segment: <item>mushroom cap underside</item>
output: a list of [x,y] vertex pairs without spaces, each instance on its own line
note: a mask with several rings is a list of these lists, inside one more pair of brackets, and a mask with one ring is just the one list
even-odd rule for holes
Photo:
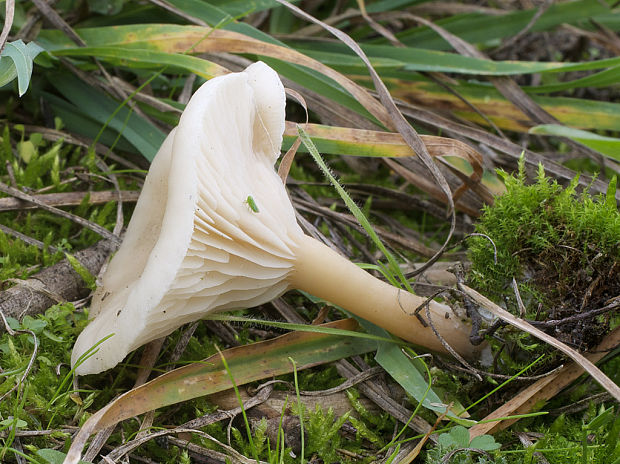
[[112,337],[98,346],[98,351],[76,368],[78,374],[96,373],[114,366],[132,350],[210,312],[250,307],[269,301],[288,290],[287,277],[292,269],[296,244],[303,233],[297,224],[294,211],[283,185],[272,166],[279,155],[284,127],[285,93],[276,72],[260,61],[241,72],[215,78],[204,84],[193,96],[182,115],[179,125],[166,139],[153,162],[121,247],[110,263],[91,305],[91,322],[79,336],[73,351],[72,364],[98,341],[113,333]]

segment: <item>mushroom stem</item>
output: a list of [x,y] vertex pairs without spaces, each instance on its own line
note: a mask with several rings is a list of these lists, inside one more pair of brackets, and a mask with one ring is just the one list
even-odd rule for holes
[[[376,278],[320,242],[308,236],[303,236],[298,245],[294,270],[288,278],[291,288],[297,288],[335,304],[387,330],[403,339],[437,352],[447,352],[429,325],[425,327],[413,313],[426,299],[399,289]],[[474,357],[476,349],[469,341],[470,326],[463,321],[447,306],[434,301],[429,301],[432,324],[454,350],[466,358]],[[426,312],[423,308],[420,314],[426,321]]]

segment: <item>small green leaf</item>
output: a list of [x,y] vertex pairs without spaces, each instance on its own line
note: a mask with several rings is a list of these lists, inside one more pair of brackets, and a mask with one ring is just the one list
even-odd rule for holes
[[[51,464],[63,464],[66,454],[56,450],[50,449],[39,449],[36,454],[40,457],[45,460],[46,463]],[[78,464],[86,464],[84,460],[80,460]]]
[[53,333],[48,330],[43,330],[42,333],[45,337],[57,343],[64,341],[64,338]]
[[0,421],[0,426],[6,426],[10,427],[23,428],[27,427],[28,423],[20,419],[9,418],[4,420]]
[[20,156],[25,163],[28,164],[36,153],[36,149],[34,144],[29,140],[25,140],[25,141],[17,143],[17,150]]
[[491,451],[500,448],[501,444],[496,442],[493,436],[487,435],[481,435],[473,439],[469,445],[469,447],[483,450],[487,451]]
[[8,324],[11,329],[15,330],[19,330],[21,329],[21,325],[19,321],[16,319],[10,316],[9,315],[6,319]]
[[614,419],[614,408],[610,407],[609,409],[603,410],[591,421],[587,424],[583,426],[583,430],[591,431],[595,431],[605,425],[609,422]]
[[450,429],[450,434],[453,439],[455,444],[460,448],[468,448],[470,445],[470,437],[468,429],[462,426],[458,425]]
[[450,433],[446,432],[439,435],[438,442],[438,444],[444,448],[456,447],[457,445],[454,438]]
[[13,80],[17,75],[18,83],[18,89],[20,98],[25,93],[28,87],[32,73],[33,67],[33,59],[41,52],[45,50],[34,42],[30,42],[27,46],[21,39],[6,44],[5,48],[0,56],[0,88]]
[[64,253],[67,260],[71,265],[74,270],[84,281],[91,290],[94,290],[96,287],[96,278],[91,274],[89,270],[85,267],[72,255],[68,253]]
[[42,330],[48,325],[46,321],[41,319],[36,319],[26,314],[22,321],[22,326],[25,330],[29,330],[37,334],[41,333]]

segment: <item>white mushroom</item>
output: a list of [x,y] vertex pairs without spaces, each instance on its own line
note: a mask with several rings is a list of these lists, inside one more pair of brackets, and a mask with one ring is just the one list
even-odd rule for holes
[[[279,155],[285,123],[285,93],[277,73],[259,61],[241,72],[211,79],[195,93],[181,117],[179,126],[169,134],[153,162],[122,245],[110,263],[91,305],[91,322],[79,336],[73,351],[72,364],[103,337],[115,334],[100,345],[97,352],[77,367],[76,372],[81,375],[100,372],[114,366],[135,348],[169,333],[183,324],[203,317],[210,312],[252,307],[269,301],[290,289],[297,288],[327,300],[377,324],[403,338],[436,351],[445,350],[432,331],[408,313],[421,304],[423,299],[382,282],[316,240],[305,235],[296,222],[294,210],[283,185],[273,166]],[[458,352],[467,356],[474,351],[468,340],[468,329],[446,305],[431,302],[434,325]]]

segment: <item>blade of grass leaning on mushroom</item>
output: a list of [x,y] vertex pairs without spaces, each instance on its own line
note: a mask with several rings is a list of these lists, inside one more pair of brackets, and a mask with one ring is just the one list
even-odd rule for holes
[[[211,79],[198,90],[187,105],[178,125],[166,139],[153,162],[122,245],[110,263],[91,305],[92,320],[78,338],[71,357],[73,364],[96,343],[111,333],[115,335],[100,344],[97,352],[78,366],[76,372],[80,375],[100,372],[116,365],[132,350],[210,312],[252,307],[269,301],[291,289],[300,289],[338,305],[413,343],[440,352],[446,351],[431,330],[410,314],[424,299],[391,286],[375,278],[321,243],[305,235],[297,223],[294,210],[273,165],[279,156],[285,124],[285,91],[276,73],[261,61],[241,72]],[[460,355],[471,357],[475,350],[468,341],[469,327],[444,304],[430,302],[434,325]]]

